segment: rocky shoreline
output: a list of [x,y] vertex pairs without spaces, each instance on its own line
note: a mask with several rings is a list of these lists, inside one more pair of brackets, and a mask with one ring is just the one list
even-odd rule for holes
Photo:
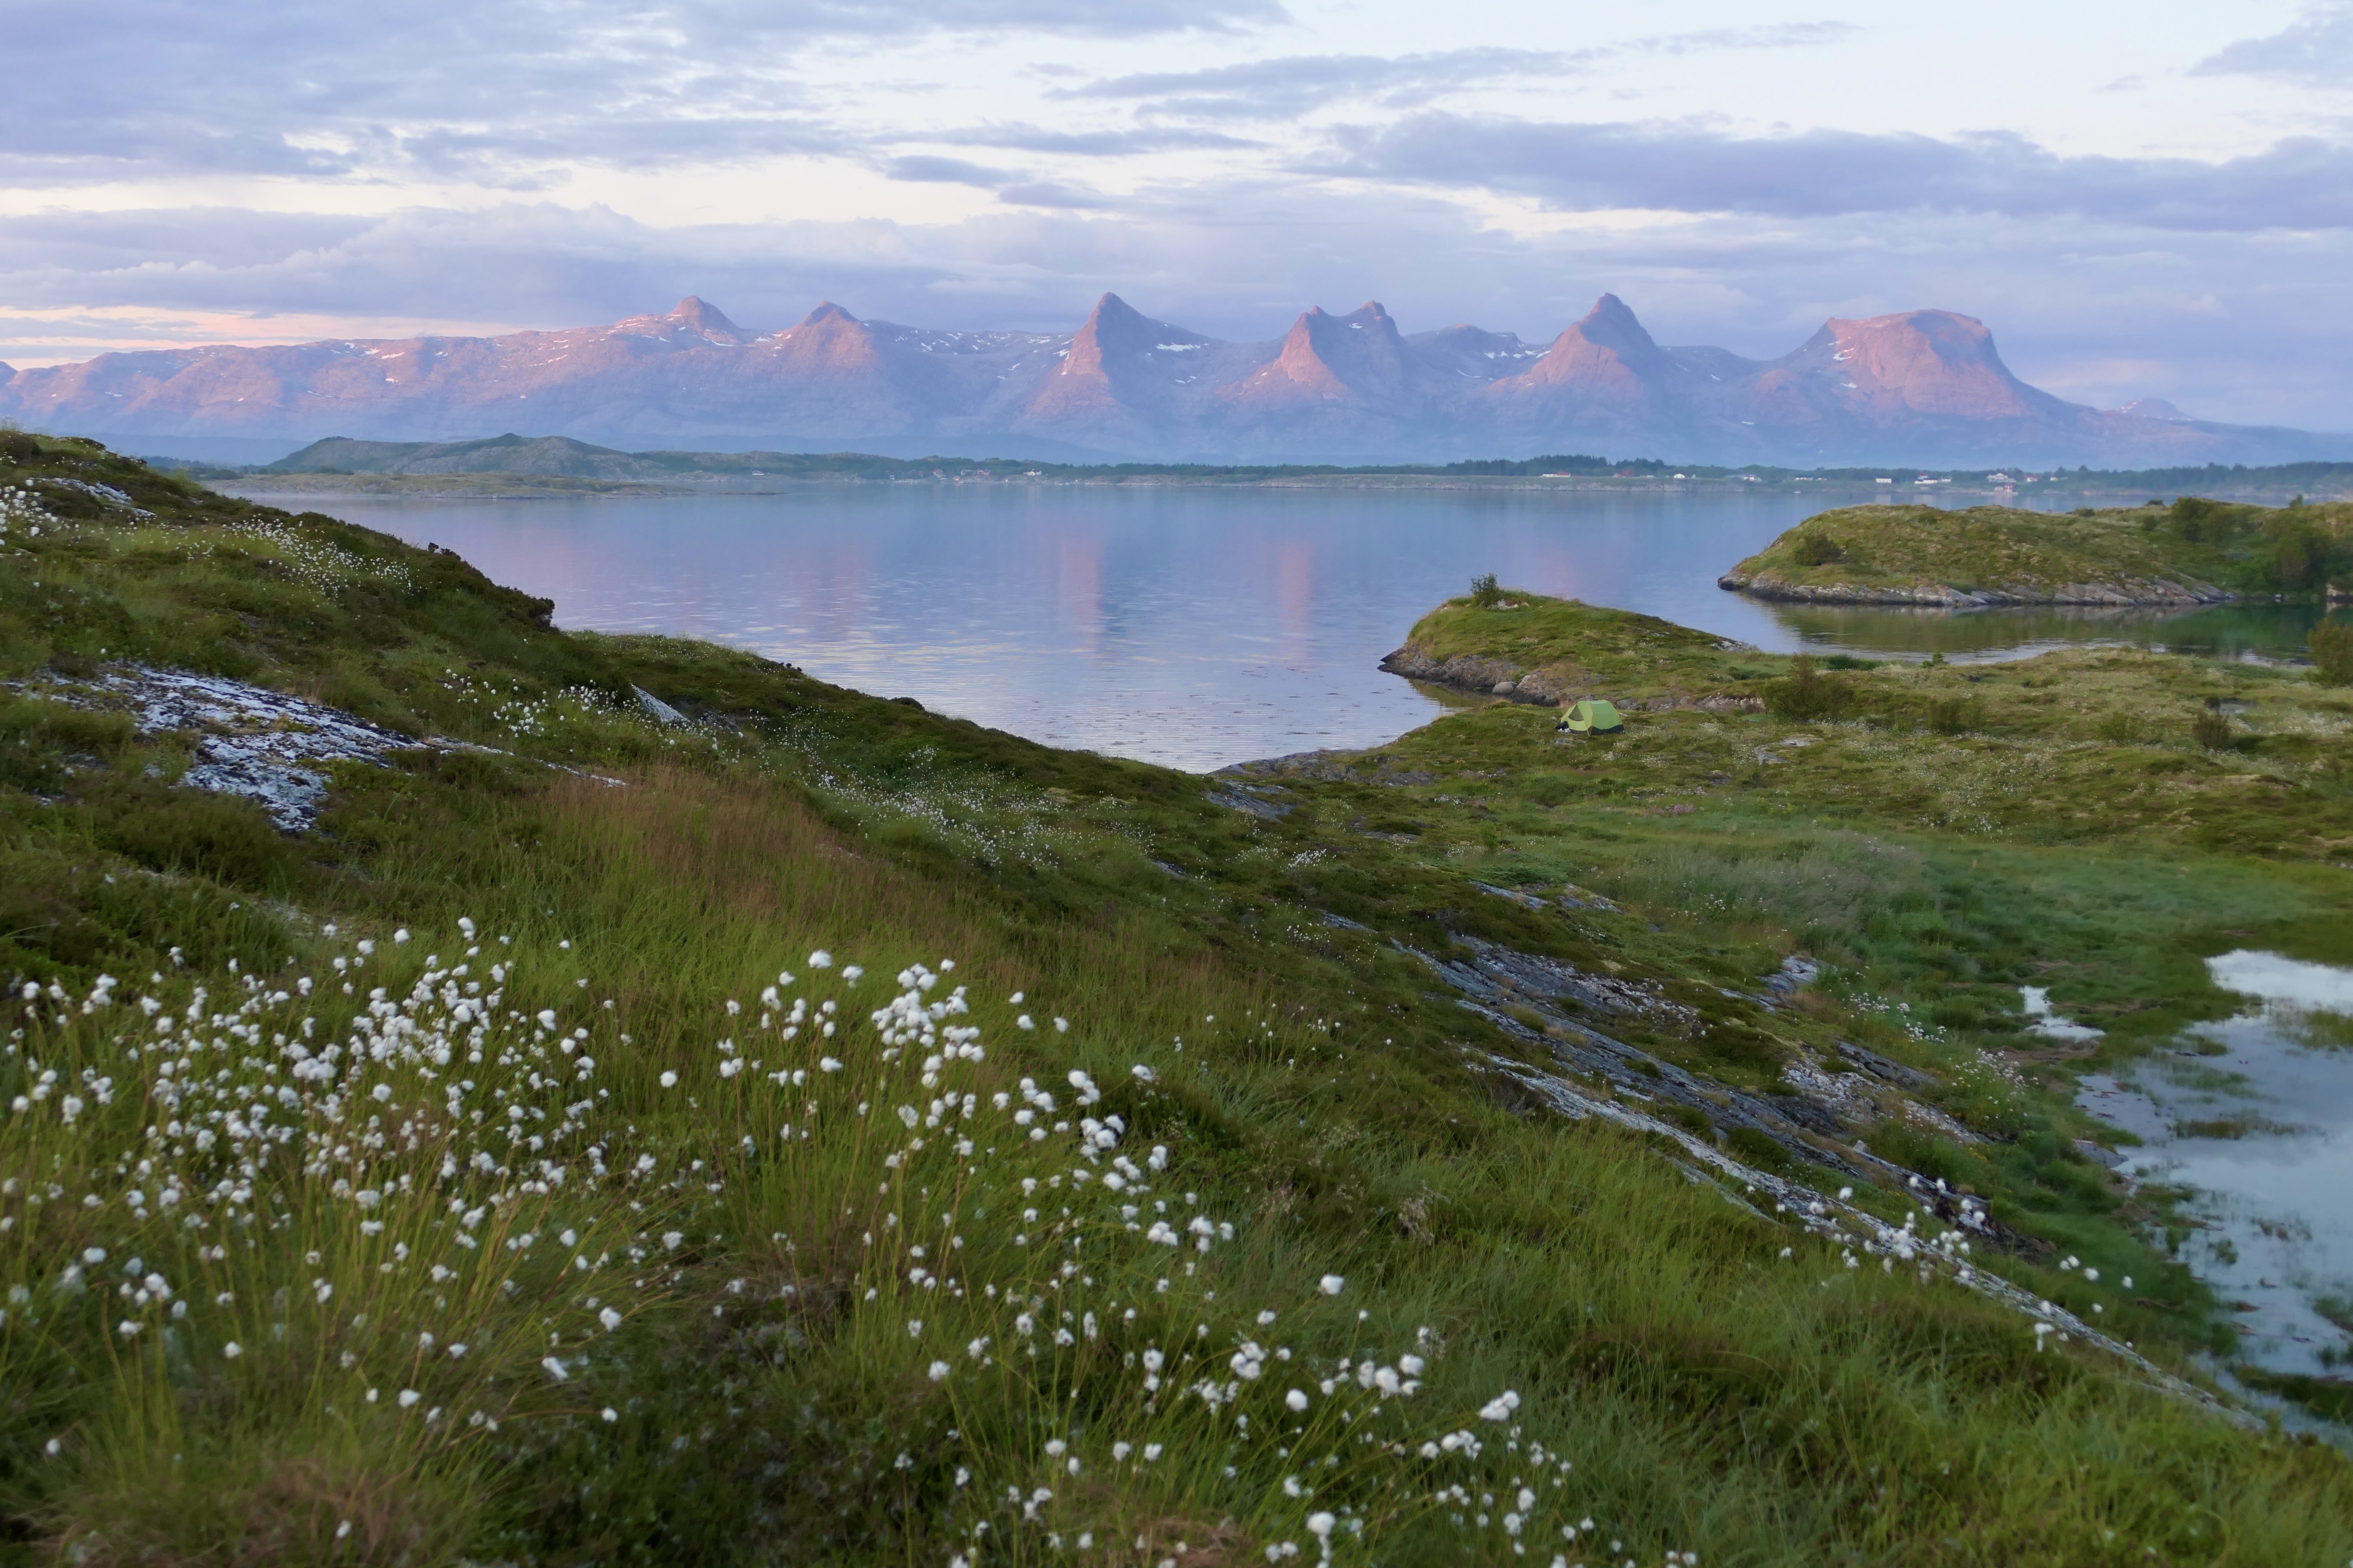
[[1586,698],[1605,699],[1624,711],[1660,711],[1681,709],[1739,712],[1761,712],[1765,707],[1760,698],[1715,694],[1695,699],[1672,695],[1646,699],[1627,698],[1587,687],[1550,669],[1530,670],[1509,660],[1487,656],[1455,655],[1442,660],[1411,641],[1380,659],[1378,668],[1391,674],[1476,695],[1536,706],[1564,707]]
[[1922,582],[1901,585],[1851,584],[1792,584],[1767,574],[1745,574],[1734,572],[1718,578],[1718,587],[1770,601],[1831,605],[1876,605],[1963,609],[2043,605],[2078,605],[2120,607],[2187,607],[2235,602],[2242,596],[2205,583],[2130,578],[2116,582],[2015,585],[1971,590],[1943,584]]

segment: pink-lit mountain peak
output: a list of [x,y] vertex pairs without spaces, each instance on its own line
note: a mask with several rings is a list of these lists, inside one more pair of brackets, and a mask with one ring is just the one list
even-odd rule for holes
[[42,429],[95,435],[136,450],[142,436],[460,440],[508,427],[622,446],[765,446],[1216,460],[1393,461],[1558,452],[1657,453],[1692,461],[2164,464],[2345,457],[2353,439],[2211,424],[2151,403],[2105,414],[2051,397],[2011,374],[1981,321],[1935,309],[1827,322],[1795,352],[1767,363],[1715,348],[1662,345],[1621,299],[1606,294],[1545,348],[1464,324],[1406,337],[1377,300],[1342,315],[1309,309],[1279,339],[1229,342],[1149,316],[1106,292],[1074,332],[938,331],[863,321],[828,300],[785,331],[754,334],[692,295],[668,311],[562,331],[121,353],[0,377],[0,416]]
[[796,326],[796,330],[834,323],[843,323],[852,326],[862,326],[862,322],[844,308],[828,300],[818,302]]
[[1335,316],[1315,306],[1296,319],[1273,362],[1226,390],[1226,395],[1243,406],[1316,401],[1347,404],[1388,405],[1408,395],[1409,380],[1405,345],[1393,320],[1378,301],[1370,301],[1346,315]]
[[686,296],[668,313],[626,318],[606,331],[616,335],[651,338],[672,343],[695,342],[737,344],[750,342],[753,335],[738,326],[723,312],[696,296]]
[[1889,412],[1980,419],[2042,417],[2060,406],[2058,401],[2020,381],[2001,360],[1989,330],[1977,318],[1942,310],[1917,310],[1862,319],[1832,319],[1784,363],[1831,378],[1848,401]]

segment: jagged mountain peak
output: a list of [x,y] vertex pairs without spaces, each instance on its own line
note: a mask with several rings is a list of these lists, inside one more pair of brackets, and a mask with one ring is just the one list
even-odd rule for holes
[[1107,291],[1071,334],[923,329],[867,322],[827,300],[787,330],[754,335],[691,294],[665,312],[563,331],[109,353],[81,363],[0,373],[0,419],[121,443],[140,437],[468,441],[509,426],[619,447],[741,445],[887,451],[1029,450],[1036,456],[1170,457],[1205,460],[1395,461],[1601,449],[1696,461],[2162,464],[2344,458],[2353,439],[2192,421],[2159,399],[2103,413],[2041,393],[2009,370],[1983,321],[1943,309],[1830,320],[1792,353],[1767,363],[1714,348],[1662,346],[1624,300],[1609,292],[1544,347],[1463,324],[1406,337],[1377,299],[1342,315],[1310,307],[1277,340],[1229,342],[1152,317]]
[[715,332],[738,333],[742,330],[722,311],[697,296],[690,295],[681,299],[670,313],[670,318],[703,330]]
[[1646,352],[1657,349],[1657,343],[1631,309],[1616,294],[1605,291],[1573,329],[1587,339],[1614,348],[1621,345]]
[[1549,396],[1599,400],[1630,406],[1654,403],[1672,384],[1689,377],[1685,367],[1662,349],[1629,307],[1614,294],[1604,293],[1583,319],[1564,330],[1539,360],[1522,375],[1496,384],[1502,388]]
[[625,318],[607,331],[628,338],[649,338],[673,342],[691,340],[713,343],[738,344],[750,341],[750,335],[717,309],[698,297],[689,295],[668,312]]
[[1929,308],[1858,319],[1830,319],[1808,342],[1778,363],[1828,383],[1831,392],[1853,395],[1835,399],[1880,418],[1910,415],[1981,418],[2015,418],[2051,416],[2067,405],[2021,382],[2001,360],[1990,331],[1978,318]]

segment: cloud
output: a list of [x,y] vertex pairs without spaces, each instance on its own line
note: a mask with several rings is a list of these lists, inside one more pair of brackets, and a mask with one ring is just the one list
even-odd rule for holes
[[18,184],[65,184],[146,173],[221,173],[317,178],[417,174],[512,185],[548,184],[575,161],[636,167],[835,149],[842,145],[793,72],[826,39],[901,40],[927,34],[1134,36],[1282,22],[1277,0],[523,0],[489,6],[471,0],[418,0],[395,6],[323,6],[286,0],[199,7],[170,0],[85,0],[81,5],[10,16],[7,48],[17,68],[0,104],[0,177]]
[[961,184],[994,191],[1022,177],[1013,173],[946,157],[923,155],[894,158],[885,167],[886,174],[893,180],[924,183]]
[[2340,91],[2353,88],[2353,5],[2337,4],[2315,6],[2304,18],[2276,35],[2232,43],[2191,68],[2192,76],[2247,75]]
[[1170,127],[1061,132],[1025,124],[923,132],[916,141],[940,144],[995,148],[1052,154],[1091,157],[1125,157],[1176,151],[1208,150],[1250,150],[1264,147],[1263,142],[1209,131]]
[[1705,124],[1564,123],[1428,112],[1379,128],[1352,127],[1335,133],[1335,155],[1308,165],[1321,174],[1514,193],[1563,210],[1638,209],[1799,217],[1927,211],[2035,216],[2078,215],[2164,229],[2337,229],[2353,226],[2353,148],[2312,138],[2285,139],[2263,153],[2212,163],[2184,159],[2058,155],[2012,132],[1987,132],[1953,138],[1823,130],[1767,136],[1738,136]]
[[1538,51],[1503,47],[1469,48],[1398,56],[1344,55],[1293,56],[1184,72],[1141,73],[1106,79],[1054,92],[1053,97],[1140,101],[1155,114],[1198,118],[1271,119],[1293,117],[1338,100],[1375,98],[1393,108],[1424,102],[1440,94],[1512,78],[1589,74],[1607,63],[1644,55],[1679,56],[1715,50],[1813,47],[1838,41],[1859,30],[1842,22],[1813,22],[1662,35],[1571,51]]
[[1509,77],[1554,74],[1568,68],[1568,57],[1560,53],[1488,47],[1395,57],[1328,55],[1287,57],[1187,72],[1132,74],[1057,91],[1053,97],[1148,100],[1155,112],[1195,117],[1275,118],[1293,116],[1338,100],[1398,92],[1425,96]]

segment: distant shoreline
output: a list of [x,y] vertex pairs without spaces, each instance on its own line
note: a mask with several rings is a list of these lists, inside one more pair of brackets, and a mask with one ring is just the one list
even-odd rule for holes
[[[205,479],[210,489],[248,500],[326,496],[398,500],[624,500],[791,495],[815,489],[846,488],[1195,489],[1270,490],[1450,491],[1494,493],[1731,494],[1817,495],[1847,502],[1859,498],[1945,501],[1963,496],[1989,505],[2014,505],[2059,494],[2078,505],[2121,498],[2144,499],[2150,486],[2082,486],[2063,481],[2032,490],[1950,483],[1886,486],[1850,479],[1743,479],[1738,477],[1481,476],[1423,474],[1352,474],[1219,477],[1171,474],[1011,474],[872,477],[843,474],[681,477],[662,481],[596,479],[492,472],[441,475],[327,474],[252,475]],[[2329,488],[2262,484],[2204,488],[2199,493],[2236,500],[2284,502],[2297,493],[2315,500],[2353,499],[2353,485]]]

